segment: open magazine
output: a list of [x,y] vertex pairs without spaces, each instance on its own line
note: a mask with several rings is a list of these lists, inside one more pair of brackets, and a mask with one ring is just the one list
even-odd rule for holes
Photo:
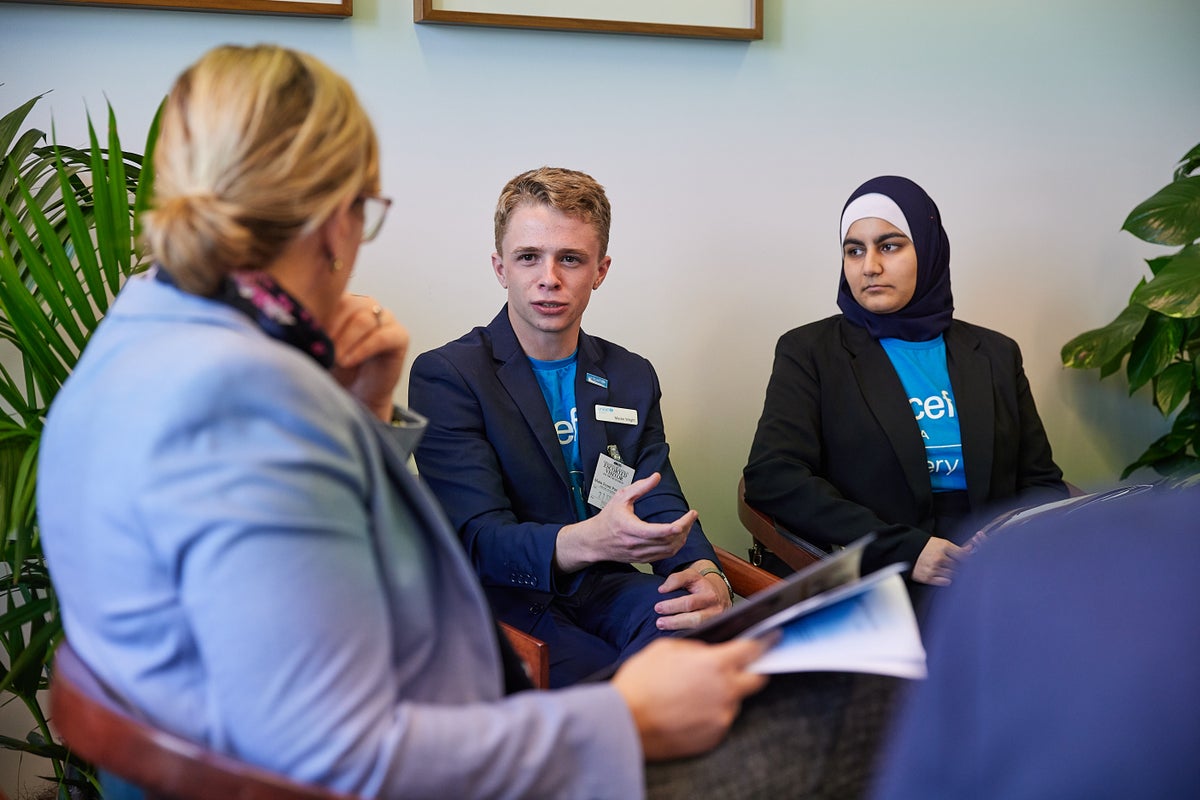
[[997,532],[1019,526],[1030,520],[1049,513],[1069,514],[1092,504],[1108,502],[1154,489],[1156,485],[1143,483],[1117,487],[1109,490],[1069,497],[1065,499],[1025,508],[1018,508],[997,516],[979,530],[970,541],[971,546],[977,546]]
[[901,575],[906,564],[892,564],[866,576],[861,576],[862,550],[874,538],[870,534],[835,554],[792,575],[781,582],[735,605],[732,609],[687,632],[684,636],[715,643],[741,636],[758,637],[780,629],[780,640],[751,669],[765,673],[809,671],[850,671],[876,673],[916,679],[925,677],[925,655],[912,606]]

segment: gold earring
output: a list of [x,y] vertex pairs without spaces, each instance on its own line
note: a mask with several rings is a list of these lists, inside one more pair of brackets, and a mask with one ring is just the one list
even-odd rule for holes
[[331,262],[330,267],[331,272],[337,272],[341,270],[343,265],[341,259],[337,257],[333,257]]

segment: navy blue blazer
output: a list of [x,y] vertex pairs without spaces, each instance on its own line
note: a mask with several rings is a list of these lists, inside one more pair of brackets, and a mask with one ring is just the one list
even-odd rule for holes
[[996,531],[966,563],[952,585],[936,600],[930,615],[928,678],[916,685],[895,729],[874,797],[878,800],[924,800],[928,798],[967,798],[993,800],[1200,798],[1200,668],[1200,523],[1200,491],[1156,489],[1141,494],[1045,511],[1019,526]]
[[[510,324],[506,305],[487,327],[477,327],[459,339],[418,357],[412,367],[409,392],[410,407],[429,418],[429,427],[414,456],[419,472],[440,500],[462,540],[500,619],[529,631],[554,597],[573,593],[592,566],[564,580],[555,576],[553,557],[558,530],[576,520],[567,469],[548,408],[530,364]],[[658,471],[663,477],[658,486],[634,505],[637,515],[648,522],[670,522],[690,509],[670,463],[660,407],[660,385],[650,361],[619,346],[580,331],[575,390],[585,492],[591,485],[599,454],[615,444],[623,461],[636,468],[635,481]],[[680,552],[651,566],[662,577],[699,559],[717,559],[698,521]],[[637,410],[637,425],[597,421],[594,409],[598,404]]]

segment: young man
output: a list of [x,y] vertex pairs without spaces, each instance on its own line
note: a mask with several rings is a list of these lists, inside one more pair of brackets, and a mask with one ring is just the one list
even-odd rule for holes
[[[607,247],[612,210],[602,187],[586,173],[543,167],[517,176],[503,188],[496,211],[493,270],[509,301],[491,323],[416,359],[410,378],[410,406],[431,421],[415,457],[418,469],[451,517],[500,619],[549,643],[552,686],[568,685],[629,655],[663,632],[687,628],[731,606],[729,586],[671,468],[659,404],[660,392],[655,370],[646,359],[580,330],[583,312],[610,269]],[[638,572],[633,563],[651,563],[655,574]]]

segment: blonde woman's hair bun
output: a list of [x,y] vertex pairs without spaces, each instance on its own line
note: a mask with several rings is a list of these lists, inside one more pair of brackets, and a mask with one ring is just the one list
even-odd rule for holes
[[268,267],[292,239],[315,229],[343,203],[364,191],[376,191],[379,183],[378,146],[373,126],[348,83],[315,57],[271,44],[251,47],[223,46],[208,52],[178,78],[168,98],[154,159],[156,173],[154,201],[144,220],[145,241],[152,255],[183,290],[203,295],[212,294],[230,271]]

